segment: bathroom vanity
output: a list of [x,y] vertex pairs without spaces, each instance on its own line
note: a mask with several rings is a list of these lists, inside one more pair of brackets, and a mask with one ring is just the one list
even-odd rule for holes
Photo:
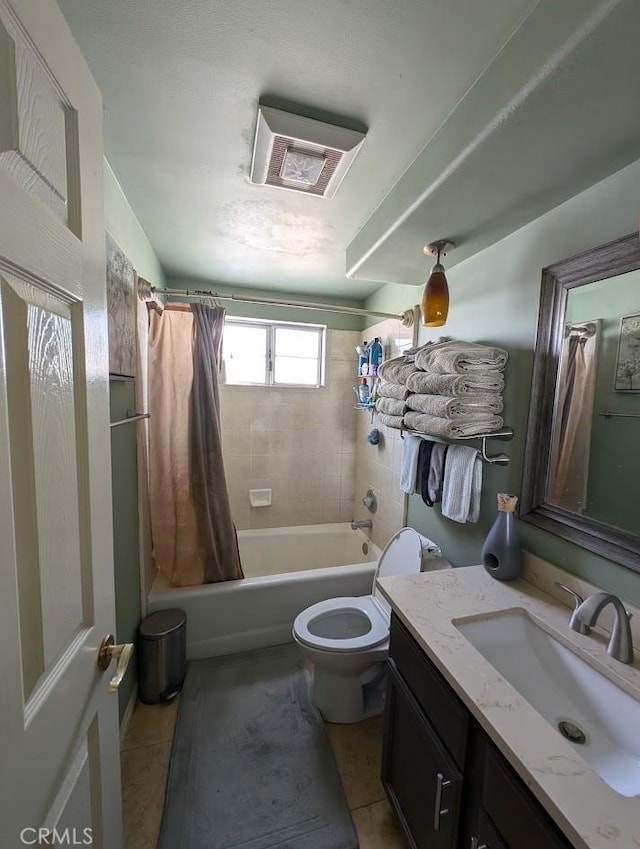
[[[389,679],[381,779],[412,849],[629,849],[640,844],[640,796],[617,793],[582,756],[578,745],[564,738],[552,723],[554,694],[547,691],[542,708],[529,689],[526,699],[512,683],[486,659],[497,645],[503,656],[524,667],[523,685],[545,690],[554,677],[561,693],[564,677],[553,668],[547,683],[533,667],[540,661],[554,665],[556,653],[569,657],[569,665],[597,666],[595,685],[600,702],[608,705],[608,687],[627,700],[622,710],[640,708],[640,669],[617,663],[606,655],[606,638],[594,632],[586,637],[568,629],[569,610],[524,580],[507,584],[496,582],[479,566],[445,572],[383,579],[378,584],[393,608],[389,657]],[[518,628],[522,631],[522,646],[533,640],[531,670],[525,655],[519,658]],[[620,779],[623,793],[634,793],[634,786],[624,774]],[[601,745],[597,727],[586,742]],[[624,756],[615,751],[607,760],[620,761],[624,773]],[[615,772],[606,778],[615,784],[619,777]],[[582,684],[583,668],[575,674]],[[499,648],[502,636],[508,645]],[[611,707],[619,718],[617,703]]]

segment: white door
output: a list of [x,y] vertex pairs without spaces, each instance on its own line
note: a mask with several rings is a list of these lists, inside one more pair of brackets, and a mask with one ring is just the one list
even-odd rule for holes
[[[54,0],[0,0],[0,847],[8,849],[30,845],[88,845],[105,849],[121,847],[120,794],[116,697],[106,690],[114,666],[105,675],[97,667],[98,646],[114,626],[103,201],[102,110],[100,94]],[[40,828],[58,832],[45,838]]]

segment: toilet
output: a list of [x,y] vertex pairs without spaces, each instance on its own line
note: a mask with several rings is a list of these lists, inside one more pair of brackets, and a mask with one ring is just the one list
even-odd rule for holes
[[326,721],[338,723],[354,723],[383,710],[386,675],[385,665],[389,645],[390,607],[375,587],[375,578],[416,573],[452,567],[441,555],[439,547],[411,528],[401,528],[387,543],[379,559],[371,595],[359,597],[340,597],[318,602],[302,611],[293,623],[293,636],[306,659],[314,664],[312,691],[313,699]]

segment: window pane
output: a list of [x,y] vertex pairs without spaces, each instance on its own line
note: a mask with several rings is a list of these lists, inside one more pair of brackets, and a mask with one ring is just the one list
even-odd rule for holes
[[264,384],[266,380],[267,328],[228,322],[225,325],[223,340],[223,354],[226,382],[231,384],[252,383]]
[[319,345],[320,331],[316,328],[312,328],[308,330],[277,327],[275,329],[275,352],[276,356],[287,356],[299,358],[312,358],[317,361],[319,354]]
[[281,356],[276,355],[274,363],[274,382],[279,383],[309,385],[314,386],[318,384],[318,362],[317,358],[312,359],[308,358]]

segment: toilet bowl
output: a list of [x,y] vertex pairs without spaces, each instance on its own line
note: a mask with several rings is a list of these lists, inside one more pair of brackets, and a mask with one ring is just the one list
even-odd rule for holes
[[303,610],[296,618],[293,625],[293,636],[305,657],[314,664],[312,691],[314,701],[327,721],[339,723],[353,723],[380,712],[384,706],[385,666],[389,643],[390,606],[374,586],[377,577],[417,573],[423,570],[450,568],[450,564],[442,558],[438,547],[411,528],[402,528],[389,540],[379,559],[371,595],[359,597],[338,597],[319,602]]

